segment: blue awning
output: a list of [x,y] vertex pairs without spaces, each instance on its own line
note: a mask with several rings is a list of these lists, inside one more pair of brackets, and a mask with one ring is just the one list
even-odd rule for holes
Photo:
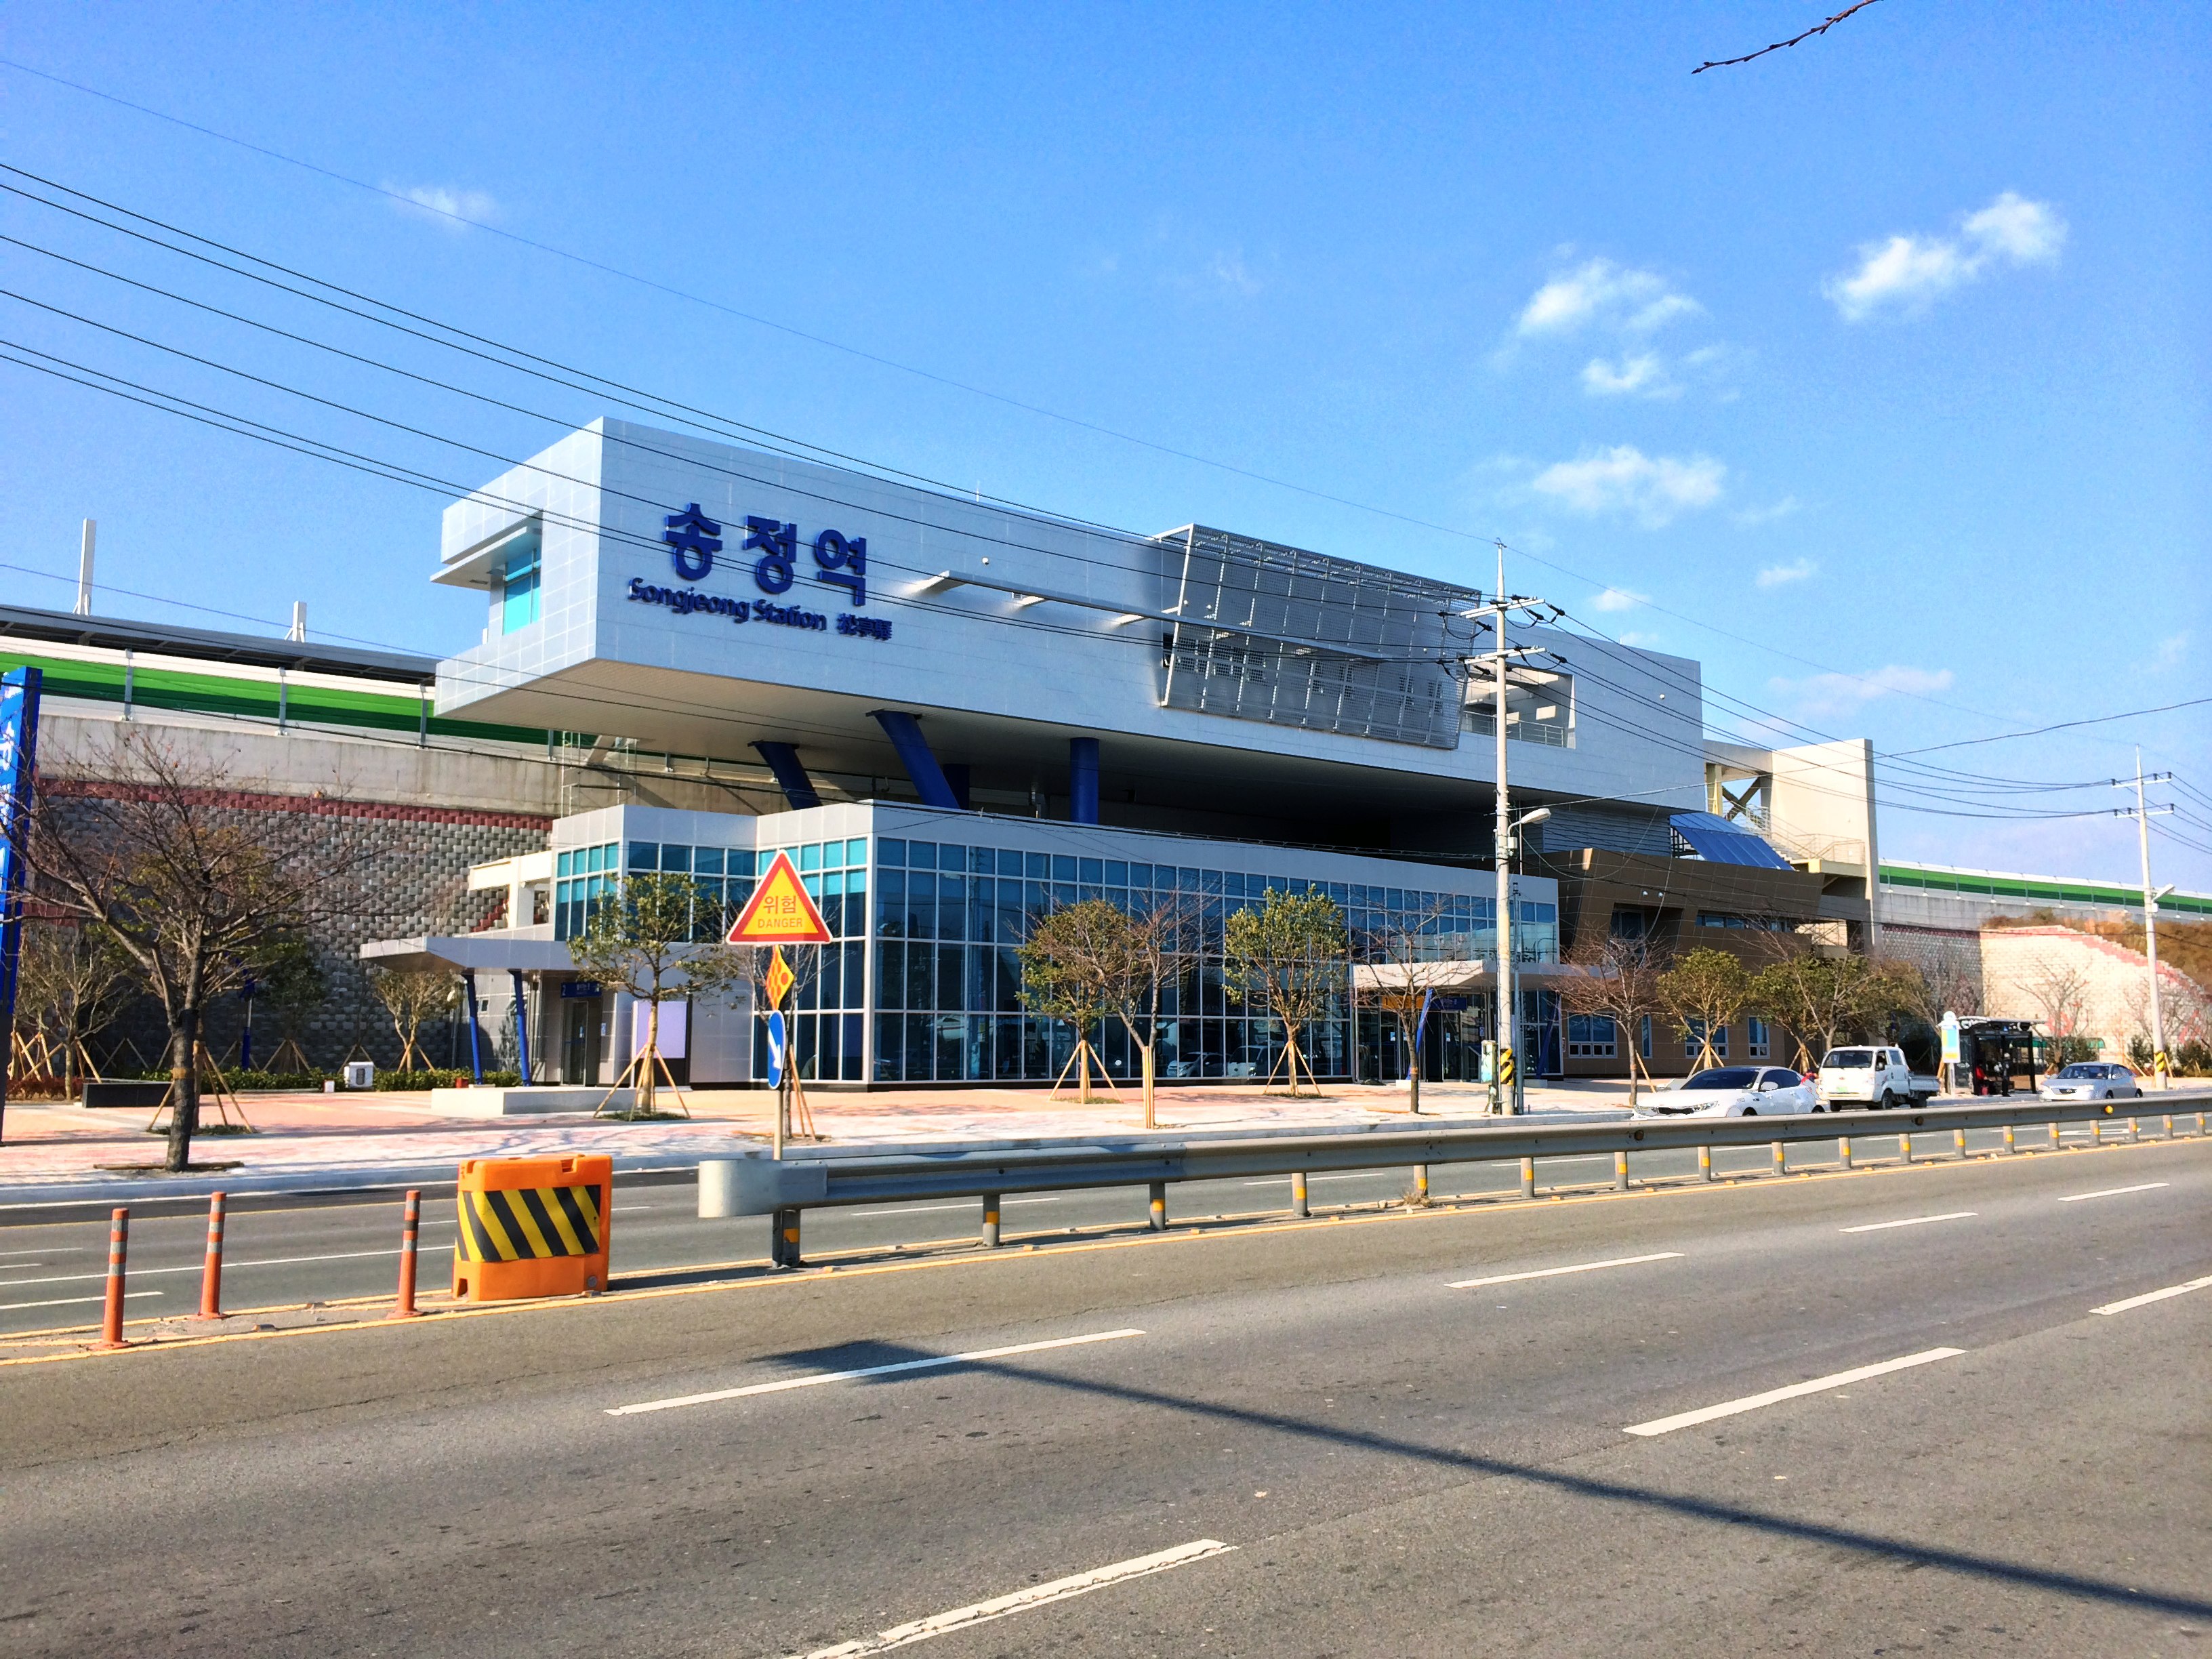
[[1671,816],[1671,827],[1698,856],[1709,861],[1764,868],[1789,870],[1794,867],[1765,841],[1741,824],[1707,812],[1683,812]]

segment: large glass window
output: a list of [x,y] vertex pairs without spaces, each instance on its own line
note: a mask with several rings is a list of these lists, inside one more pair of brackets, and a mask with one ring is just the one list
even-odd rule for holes
[[524,550],[509,555],[500,577],[500,596],[498,608],[501,634],[510,634],[540,619],[541,555],[538,540],[533,533]]

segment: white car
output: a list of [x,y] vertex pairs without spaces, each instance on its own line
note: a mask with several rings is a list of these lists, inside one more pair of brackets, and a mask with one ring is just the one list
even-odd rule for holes
[[1677,1088],[1669,1089],[1638,1106],[1637,1116],[1680,1115],[1731,1116],[1802,1114],[1821,1111],[1814,1087],[1794,1069],[1771,1066],[1733,1066],[1706,1069],[1691,1075]]
[[2050,1100],[2137,1098],[2142,1094],[2133,1073],[2126,1066],[2111,1062],[2075,1062],[2047,1079],[2039,1091],[2040,1097]]

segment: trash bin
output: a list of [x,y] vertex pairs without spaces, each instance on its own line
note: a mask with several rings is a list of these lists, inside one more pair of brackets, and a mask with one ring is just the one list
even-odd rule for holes
[[606,1289],[610,1252],[611,1160],[609,1155],[574,1155],[562,1158],[472,1159],[461,1164],[458,1188],[459,1228],[453,1262],[453,1294],[457,1299],[473,1302],[598,1293]]
[[372,1060],[349,1060],[343,1065],[345,1085],[349,1090],[371,1090],[374,1087],[375,1067]]

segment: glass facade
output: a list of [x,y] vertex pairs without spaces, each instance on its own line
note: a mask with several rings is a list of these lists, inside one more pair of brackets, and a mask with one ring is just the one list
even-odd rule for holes
[[[1266,849],[1199,844],[1217,856],[1236,849],[1253,854],[1243,869],[1142,862],[1054,850],[1018,819],[948,817],[943,828],[966,832],[959,842],[878,835],[790,842],[791,820],[821,819],[812,811],[729,821],[733,837],[757,825],[758,848],[632,839],[556,850],[555,938],[573,938],[626,871],[686,873],[702,893],[692,937],[703,942],[721,938],[779,851],[788,854],[836,942],[786,952],[799,974],[794,1036],[802,1077],[848,1083],[1051,1082],[1069,1061],[1075,1036],[1065,1023],[1029,1016],[1021,1006],[1018,949],[1033,919],[1080,900],[1103,898],[1136,915],[1170,904],[1191,918],[1194,960],[1162,993],[1156,1054],[1163,1079],[1265,1078],[1282,1056],[1280,1026],[1231,998],[1224,984],[1222,938],[1227,917],[1277,891],[1325,893],[1342,908],[1350,937],[1417,927],[1437,957],[1477,959],[1496,952],[1496,900],[1488,872],[1466,871],[1463,891],[1324,881],[1268,870]],[[1320,1077],[1381,1075],[1374,1045],[1389,1042],[1370,1013],[1352,1017],[1347,958],[1345,994],[1301,1042]],[[1443,1075],[1474,1077],[1490,1011],[1480,996],[1437,1009],[1429,1035]],[[1514,955],[1526,963],[1557,961],[1559,928],[1555,902],[1519,900]],[[1142,1064],[1117,1020],[1093,1036],[1109,1076],[1133,1079]],[[1534,992],[1523,1016],[1534,1034],[1546,1023],[1545,995]],[[755,1021],[753,1076],[766,1073],[765,1030]],[[1142,837],[1143,851],[1177,852],[1167,838]],[[1408,865],[1414,880],[1460,874]],[[1557,999],[1550,999],[1550,1028],[1558,1031]]]

